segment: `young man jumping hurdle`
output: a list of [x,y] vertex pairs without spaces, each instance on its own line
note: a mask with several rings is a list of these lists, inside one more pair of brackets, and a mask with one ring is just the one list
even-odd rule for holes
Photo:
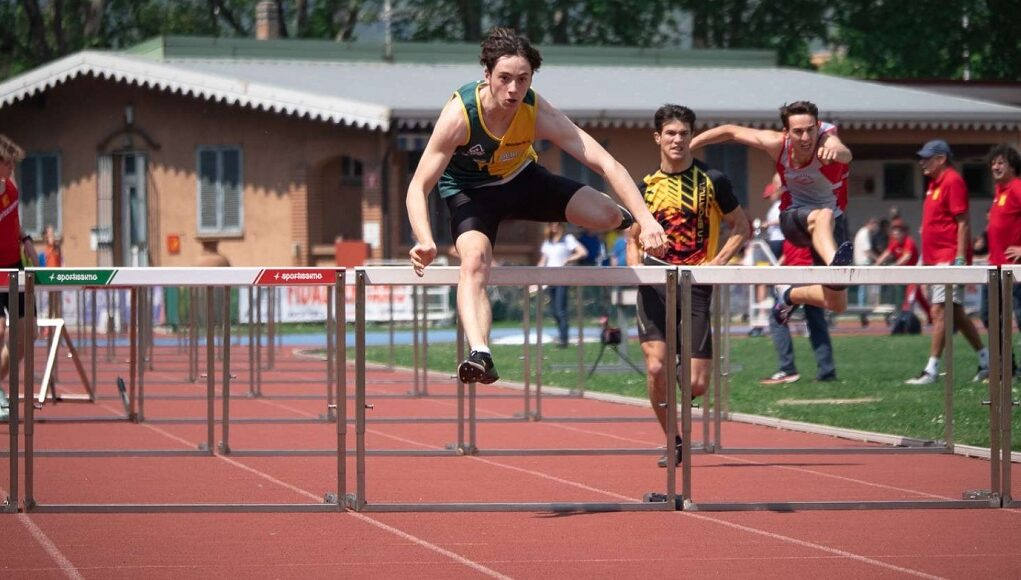
[[[625,229],[637,222],[642,244],[651,254],[662,255],[667,240],[662,228],[647,209],[631,175],[601,145],[530,88],[534,74],[541,64],[541,56],[526,38],[509,29],[497,28],[482,43],[483,80],[461,86],[442,110],[410,184],[406,204],[416,242],[409,252],[413,268],[421,276],[438,252],[431,230],[427,199],[436,184],[451,213],[451,233],[461,260],[457,297],[458,312],[471,352],[458,368],[460,381],[488,384],[499,379],[488,346],[492,317],[486,289],[499,225],[508,218],[552,223],[566,221],[591,230]],[[552,174],[538,164],[532,144],[541,138],[549,141],[604,177],[625,207],[618,206],[609,196],[581,183]]]
[[[784,129],[780,131],[752,129],[735,125],[724,125],[710,129],[696,136],[690,145],[693,150],[710,144],[733,141],[765,151],[774,161],[782,182],[781,228],[786,239],[795,245],[812,248],[814,265],[848,266],[853,262],[853,246],[849,239],[846,218],[847,180],[852,153],[839,139],[835,125],[818,121],[818,106],[808,101],[798,101],[780,107],[780,118]],[[819,285],[795,287],[782,285],[775,287],[777,298],[772,314],[779,324],[786,324],[797,305],[809,304],[839,313],[845,311],[847,304],[846,287]]]

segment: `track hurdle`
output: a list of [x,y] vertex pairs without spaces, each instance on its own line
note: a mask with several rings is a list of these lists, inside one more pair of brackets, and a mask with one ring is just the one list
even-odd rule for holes
[[[415,285],[452,285],[458,282],[458,268],[437,267],[426,270],[424,277],[419,278],[409,269],[359,268],[355,270],[356,316],[355,343],[355,371],[356,485],[354,493],[343,496],[345,504],[356,511],[545,511],[568,512],[633,511],[676,510],[676,455],[667,452],[665,502],[506,502],[398,503],[368,502],[366,486],[366,457],[372,453],[366,449],[366,319],[365,308],[366,288],[372,285],[410,284]],[[581,268],[498,267],[491,270],[490,283],[494,285],[541,284],[580,285],[666,284],[668,323],[676,326],[677,269],[672,267],[617,268],[603,269]],[[475,427],[477,423],[475,384],[463,385],[458,380],[458,455],[591,455],[658,454],[660,449],[483,449],[476,444]],[[669,432],[666,436],[667,449],[671,448],[676,436],[677,411],[674,373],[667,373]],[[668,360],[677,352],[676,333],[667,333]],[[690,291],[682,302],[682,321],[690,320]],[[401,455],[434,456],[444,453],[429,451],[407,451]],[[465,443],[463,435],[466,402],[469,440]],[[685,391],[690,393],[690,375],[681,373]],[[682,353],[690,359],[690,340],[683,340]],[[341,410],[339,424],[347,425],[346,408]],[[690,421],[690,404],[686,415],[682,413],[682,421]],[[344,446],[340,461],[345,462],[348,453]],[[690,337],[690,323],[681,326]],[[459,340],[458,350],[463,354],[463,340]],[[463,396],[467,386],[467,399]]]
[[[1013,291],[1021,276],[1021,266],[1003,266],[1001,270],[1000,303],[1000,330],[1002,335],[1000,359],[1002,363],[998,379],[1001,387],[998,395],[992,392],[989,400],[991,411],[998,418],[991,443],[999,445],[1000,452],[991,454],[991,476],[998,484],[993,490],[999,492],[1004,507],[1021,507],[1021,500],[1014,498],[1012,487],[1011,467],[1013,458],[1012,447],[1012,423],[1021,403],[1014,398],[1013,385],[1015,378],[1012,371],[1012,365],[1007,362],[1013,359],[1013,332],[1015,321],[1013,303]],[[994,320],[990,311],[990,326]]]
[[[256,268],[225,269],[215,268],[126,268],[115,270],[90,269],[62,270],[30,269],[25,275],[26,303],[34,297],[36,276],[45,279],[44,286],[57,285],[72,286],[96,283],[105,276],[104,283],[131,288],[133,292],[139,288],[172,285],[182,285],[206,288],[205,298],[207,311],[205,350],[207,421],[206,440],[197,451],[121,450],[102,452],[67,451],[62,456],[180,456],[199,455],[209,457],[216,454],[215,433],[215,406],[216,366],[213,288],[252,284],[259,276],[271,275],[272,271]],[[76,503],[38,502],[35,496],[35,460],[36,455],[59,455],[55,453],[36,452],[34,440],[35,422],[31,404],[25,410],[24,463],[24,511],[47,512],[303,512],[341,511],[343,507],[336,499],[345,495],[345,465],[337,461],[337,490],[327,493],[324,503],[272,504],[200,503],[163,503],[141,504],[117,503]],[[223,449],[229,451],[230,333],[230,318],[225,315],[223,328],[224,344],[220,381],[224,388],[223,407],[224,418]],[[320,284],[324,272],[331,274],[329,283],[342,284],[344,275],[330,269],[285,269],[274,272],[302,276],[321,276],[315,283]],[[24,383],[34,384],[33,349],[27,349],[24,364]],[[144,366],[137,343],[137,333],[132,331],[131,367]],[[336,422],[338,448],[333,455],[339,459],[345,426]],[[342,325],[336,325],[338,355],[343,358]],[[335,293],[338,312],[344,312],[343,291]],[[26,313],[27,325],[34,325],[34,313]],[[229,313],[230,301],[223,300],[224,314]],[[17,489],[12,492],[14,510],[17,503]],[[132,329],[137,327],[137,319],[133,316]],[[18,463],[12,458],[12,473]]]
[[[9,435],[9,450],[0,454],[9,460],[9,474],[8,493],[0,506],[0,512],[17,513],[19,506],[19,486],[20,482],[19,459],[19,449],[20,405],[19,364],[18,357],[12,356],[10,360],[8,377],[9,421],[8,425]],[[19,274],[17,270],[0,270],[0,291],[7,292],[10,298],[8,302],[10,311],[15,319],[22,316],[17,298],[19,290]],[[7,345],[9,353],[16,353],[20,338],[16,324],[10,324],[7,330]],[[26,393],[31,394],[32,388],[28,387]],[[31,407],[31,403],[27,402],[26,406]]]
[[[1000,277],[996,269],[977,267],[887,267],[809,268],[700,267],[683,270],[681,275],[690,272],[690,282],[682,282],[681,293],[689,295],[691,284],[711,284],[717,286],[727,284],[901,284],[910,283],[943,284],[949,297],[953,284],[988,284],[990,289],[990,321],[1000,320]],[[706,450],[718,453],[735,454],[846,454],[953,453],[953,388],[954,382],[952,329],[952,309],[946,309],[946,375],[944,383],[944,441],[940,444],[897,438],[887,441],[892,447],[865,446],[825,448],[737,448],[724,445],[719,425],[724,413],[715,413],[715,441],[707,442]],[[853,509],[998,507],[1000,483],[992,481],[990,497],[956,500],[773,502],[696,502],[689,481],[685,476],[685,484],[681,492],[686,509],[699,511]],[[989,332],[991,377],[989,389],[991,398],[1000,395],[1000,381],[991,375],[1003,372],[1003,361],[1000,350],[1000,332]],[[691,435],[685,426],[682,435],[686,448]],[[723,359],[721,373],[726,374],[730,359]],[[999,419],[991,409],[990,426],[995,425]],[[690,396],[686,393],[682,398],[690,405]],[[990,450],[994,456],[1000,449]],[[723,340],[729,335],[724,331]],[[725,309],[724,318],[729,319]]]

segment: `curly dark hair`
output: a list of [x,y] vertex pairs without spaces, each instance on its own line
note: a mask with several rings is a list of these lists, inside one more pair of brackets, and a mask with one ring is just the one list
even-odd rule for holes
[[660,132],[665,124],[671,121],[677,120],[688,124],[690,129],[694,131],[696,116],[694,112],[689,108],[684,106],[673,104],[665,104],[656,111],[654,117],[654,124],[656,132]]
[[480,62],[485,68],[487,72],[491,72],[499,58],[506,56],[521,56],[529,62],[533,73],[539,69],[542,62],[542,58],[538,50],[532,46],[530,42],[525,36],[517,34],[514,29],[497,27],[492,29],[486,39],[481,42],[481,49]]
[[1008,144],[1000,144],[993,147],[987,155],[987,163],[990,164],[998,157],[1003,157],[1007,164],[1011,166],[1015,175],[1021,177],[1021,154],[1013,147]]
[[814,119],[818,120],[818,107],[813,103],[809,101],[797,101],[783,105],[779,110],[780,114],[780,118],[785,129],[789,129],[789,117],[793,115],[806,114],[811,115]]

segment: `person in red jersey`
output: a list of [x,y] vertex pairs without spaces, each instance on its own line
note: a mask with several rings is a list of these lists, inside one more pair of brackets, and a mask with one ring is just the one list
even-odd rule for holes
[[[1021,156],[1015,148],[1005,144],[994,147],[987,156],[994,183],[994,197],[988,216],[987,236],[988,264],[997,266],[1015,264],[1021,262]],[[1015,319],[1021,326],[1021,285],[1015,285],[1013,292],[1013,308]],[[982,318],[988,329],[987,290],[983,285],[982,310]]]
[[[0,134],[0,269],[24,269],[23,259],[29,260],[29,265],[35,265],[35,250],[30,237],[25,235],[21,228],[19,213],[19,192],[13,179],[14,166],[24,158],[23,150],[6,136]],[[6,320],[9,316],[10,308],[10,298],[8,292],[1,292],[0,297],[0,364],[0,381],[7,377],[10,360],[10,356],[6,338]],[[19,305],[17,323],[18,336],[24,337],[24,294],[19,292],[18,301]],[[6,398],[0,389],[0,421],[6,420],[9,412],[6,404]],[[19,343],[17,353],[19,360],[23,355],[23,343]]]
[[[971,263],[972,249],[969,222],[969,204],[967,187],[962,176],[952,165],[952,151],[944,140],[933,140],[926,143],[917,153],[923,174],[930,179],[923,204],[922,231],[922,265],[965,265]],[[933,384],[937,381],[941,356],[945,345],[944,310],[947,299],[943,283],[931,286],[932,315],[934,319],[929,356],[926,366],[918,375],[907,380],[906,384],[919,385]],[[972,321],[965,313],[960,287],[954,287],[951,297],[954,323],[978,355],[978,370],[974,380],[981,381],[988,377],[988,353]]]
[[[920,255],[916,243],[910,234],[907,226],[902,220],[898,225],[891,227],[891,236],[888,247],[877,259],[876,264],[880,265],[889,264],[895,266],[912,266],[918,264]],[[928,324],[933,324],[931,306],[920,284],[909,284],[906,288],[901,310],[910,310],[913,303],[918,304],[925,312]]]

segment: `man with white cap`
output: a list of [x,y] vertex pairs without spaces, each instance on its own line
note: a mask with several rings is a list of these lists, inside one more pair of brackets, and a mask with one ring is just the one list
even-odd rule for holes
[[[922,172],[930,180],[923,204],[921,236],[923,265],[965,265],[971,263],[972,251],[969,221],[969,203],[967,186],[961,175],[952,165],[952,152],[945,140],[933,140],[926,143],[917,153]],[[934,383],[938,380],[940,360],[945,344],[944,309],[947,300],[943,283],[931,287],[932,316],[934,320],[928,361],[924,369],[916,376],[907,380],[906,384],[925,385]],[[973,323],[964,311],[961,289],[955,286],[951,296],[954,323],[978,355],[978,372],[973,380],[980,381],[988,377],[988,353]]]

